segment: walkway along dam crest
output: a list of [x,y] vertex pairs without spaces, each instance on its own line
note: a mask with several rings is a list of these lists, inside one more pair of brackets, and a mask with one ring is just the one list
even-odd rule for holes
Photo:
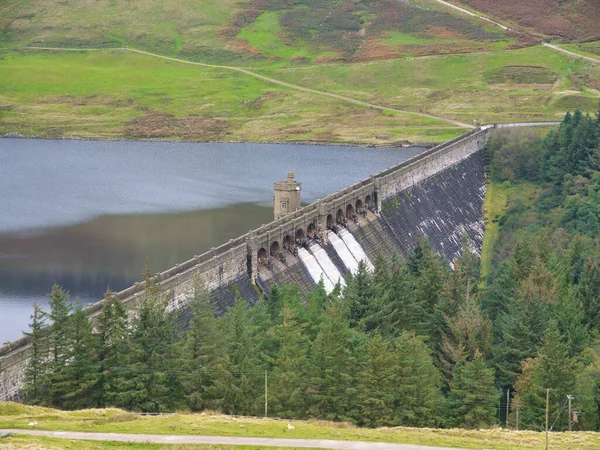
[[[172,308],[184,308],[193,293],[194,278],[199,277],[205,284],[218,308],[222,311],[233,302],[237,292],[250,303],[254,303],[262,292],[267,295],[275,283],[296,283],[304,293],[311,290],[321,278],[329,292],[337,282],[343,283],[343,273],[355,272],[361,260],[369,267],[378,255],[390,258],[394,253],[407,258],[419,237],[427,237],[433,249],[452,261],[461,254],[463,236],[466,236],[475,252],[480,253],[483,241],[483,202],[486,190],[483,148],[492,129],[498,127],[492,125],[473,130],[453,140],[432,148],[405,162],[339,191],[200,255],[156,275],[155,279],[169,295]],[[0,401],[18,400],[29,352],[28,338],[24,337],[0,347]],[[116,294],[132,311],[143,299],[144,283],[138,283]],[[87,307],[90,316],[97,316],[103,307],[100,301]]]

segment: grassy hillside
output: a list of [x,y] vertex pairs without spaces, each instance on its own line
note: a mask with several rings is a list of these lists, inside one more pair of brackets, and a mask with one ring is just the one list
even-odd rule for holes
[[516,44],[518,40],[481,22],[441,8],[432,0],[401,2],[390,0],[374,2],[367,0],[350,1],[326,0],[205,0],[200,3],[189,0],[129,2],[120,0],[86,0],[71,2],[36,0],[9,0],[0,10],[0,46],[37,45],[67,47],[106,47],[129,46],[163,54],[184,56],[195,60],[264,63],[279,61],[350,60],[378,59],[406,54],[432,54],[500,48]]
[[319,89],[330,91],[397,108],[426,111],[470,123],[475,119],[485,122],[520,121],[550,119],[556,120],[568,109],[580,108],[585,111],[593,112],[597,109],[600,90],[600,65],[571,58],[547,48],[537,46],[518,50],[394,60],[349,65],[345,64],[328,65],[299,69],[262,70],[276,78],[303,85],[312,85]]
[[565,40],[577,40],[600,37],[600,3],[596,0],[563,1],[559,0],[531,0],[527,1],[517,0],[458,0],[453,3],[465,5],[490,16],[501,20],[509,24],[513,24],[524,27],[536,33]]
[[[48,137],[209,140],[214,141],[306,141],[373,144],[387,144],[400,141],[439,142],[455,137],[465,130],[452,123],[374,109],[274,84],[223,68],[197,67],[109,49],[129,47],[192,61],[249,68],[270,77],[307,88],[318,89],[401,110],[426,113],[442,119],[458,120],[464,123],[558,119],[569,108],[595,111],[600,92],[600,65],[574,60],[553,50],[536,47],[527,35],[511,33],[431,0],[338,1],[334,0],[207,0],[200,3],[188,0],[131,2],[109,0],[70,2],[31,0],[9,0],[0,7],[0,134],[11,132]],[[27,50],[25,46],[106,49],[95,52],[54,52]],[[586,43],[585,51],[595,53],[595,46]]]
[[[330,98],[274,85],[236,72],[182,64],[131,53],[106,51],[102,52],[8,52],[0,61],[0,76],[3,88],[0,93],[0,134],[11,131],[54,137],[86,137],[144,139],[179,139],[203,141],[312,141],[373,143],[399,139],[415,141],[443,141],[459,134],[463,130],[445,122],[388,112],[384,113]],[[379,135],[387,135],[386,139],[375,139]]]
[[[66,412],[46,408],[30,407],[8,403],[0,403],[0,428],[30,428],[28,424],[35,419],[38,423],[35,429],[127,433],[174,434],[270,437],[351,440],[408,443],[466,448],[494,448],[498,450],[519,450],[540,448],[544,441],[543,433],[527,431],[489,430],[463,430],[459,429],[443,430],[408,428],[390,428],[370,429],[358,428],[346,423],[338,423],[322,421],[293,421],[294,430],[288,430],[286,421],[252,418],[239,418],[208,413],[196,414],[182,413],[159,416],[142,416],[115,409]],[[550,442],[553,449],[566,449],[577,448],[583,450],[598,448],[600,444],[600,433],[586,432],[551,433]],[[13,438],[15,442],[27,442],[35,438]]]

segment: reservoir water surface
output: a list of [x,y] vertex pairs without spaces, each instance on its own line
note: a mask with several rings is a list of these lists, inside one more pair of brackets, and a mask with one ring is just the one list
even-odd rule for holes
[[210,249],[272,220],[273,183],[286,177],[286,171],[294,171],[298,180],[302,182],[302,201],[309,203],[405,160],[424,150],[417,147],[389,149],[358,147],[275,144],[256,144],[41,140],[31,139],[0,139],[0,343],[18,338],[27,328],[34,301],[47,306],[47,294],[52,284],[57,282],[70,291],[71,297],[86,303],[98,301],[107,287],[119,291],[137,281],[146,261],[158,272]]

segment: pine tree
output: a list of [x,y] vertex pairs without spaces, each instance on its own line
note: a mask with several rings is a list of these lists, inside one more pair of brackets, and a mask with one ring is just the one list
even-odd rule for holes
[[48,316],[51,322],[50,335],[50,340],[51,352],[49,364],[48,389],[48,398],[42,403],[58,407],[62,407],[67,387],[65,377],[65,371],[71,343],[70,340],[70,315],[72,308],[69,302],[69,297],[68,293],[56,284],[51,288],[49,305],[51,309]]
[[583,311],[585,324],[590,331],[600,332],[600,269],[595,260],[589,259],[585,264],[579,282],[574,289],[576,298],[580,304]]
[[310,377],[308,390],[310,405],[309,410],[312,416],[332,420],[355,420],[356,410],[356,382],[359,357],[358,352],[358,344],[350,328],[348,319],[342,308],[337,304],[332,304],[326,309],[321,327],[311,347],[309,366]]
[[282,309],[283,309],[283,299],[281,294],[277,285],[273,285],[269,294],[267,300],[268,309],[270,314],[271,320],[274,324],[278,320]]
[[281,316],[281,322],[270,331],[278,347],[275,357],[271,359],[273,369],[270,377],[269,400],[270,409],[279,417],[286,418],[306,418],[306,390],[308,341],[303,332],[307,324],[300,322],[300,317],[296,309],[286,304],[283,309]]
[[215,372],[222,359],[222,349],[223,344],[218,327],[215,308],[204,285],[199,279],[194,279],[194,296],[191,301],[191,318],[188,330],[185,334],[185,352],[189,372],[185,380],[186,399],[188,406],[195,412],[212,406],[212,391],[214,383]]
[[[570,350],[561,333],[555,320],[551,318],[544,336],[544,341],[537,358],[524,362],[523,372],[516,383],[516,401],[520,403],[529,420],[524,420],[524,425],[535,425],[543,422],[546,399],[546,388],[551,390],[550,417],[556,417],[567,396],[574,392],[575,370],[575,361],[569,356]],[[560,429],[560,422],[556,427]]]
[[434,364],[430,350],[422,339],[411,333],[404,333],[395,340],[394,351],[398,358],[396,381],[394,415],[393,425],[424,427],[422,426],[432,427],[440,424],[442,410],[441,406],[444,400],[441,390],[441,374]]
[[224,338],[226,343],[225,348],[225,357],[220,370],[215,381],[215,395],[219,400],[219,404],[222,411],[228,414],[245,415],[250,415],[258,411],[257,406],[257,400],[260,396],[263,370],[259,364],[257,343],[252,333],[252,325],[249,317],[247,304],[242,298],[237,298],[234,304],[223,317]]
[[394,424],[394,401],[395,397],[398,367],[398,355],[391,350],[389,343],[377,332],[373,337],[367,340],[363,365],[359,377],[359,393],[358,397],[360,408],[360,423],[370,427],[389,426]]
[[93,407],[97,405],[98,384],[100,379],[99,365],[97,361],[97,336],[93,334],[91,321],[89,316],[79,301],[70,319],[70,346],[68,350],[67,364],[64,369],[62,383],[64,393],[62,406],[67,409],[80,409]]
[[107,289],[98,323],[99,341],[99,350],[98,361],[100,368],[100,378],[98,386],[98,402],[100,407],[112,406],[116,407],[125,406],[122,397],[122,393],[127,390],[126,384],[131,375],[129,368],[130,360],[130,352],[129,347],[131,339],[126,308],[122,302],[114,296],[110,289]]
[[348,279],[346,288],[344,291],[344,300],[349,316],[351,328],[359,326],[364,319],[374,307],[373,302],[376,300],[371,276],[367,270],[365,264],[361,261],[359,264],[357,273]]
[[460,361],[471,361],[477,353],[486,356],[489,351],[492,341],[492,324],[482,313],[479,302],[478,295],[471,292],[468,286],[467,290],[463,292],[464,298],[456,298],[457,310],[454,317],[445,316],[445,331],[442,330],[442,346],[439,355],[440,367],[447,379],[451,380],[454,365]]
[[23,396],[26,402],[30,404],[36,405],[41,403],[45,397],[46,383],[46,360],[48,356],[48,351],[47,332],[44,314],[39,305],[35,302],[33,306],[35,312],[31,315],[30,332],[23,333],[29,338],[30,348],[30,356],[25,370]]
[[129,409],[147,412],[160,412],[169,411],[179,406],[181,395],[179,391],[179,372],[176,329],[174,321],[174,313],[167,311],[168,299],[157,284],[150,278],[146,277],[145,301],[140,305],[137,315],[133,321],[133,328],[131,348],[132,360],[130,367],[132,375],[120,397],[120,403]]
[[497,372],[498,384],[503,390],[513,386],[517,377],[522,371],[521,360],[534,357],[542,343],[543,337],[549,318],[548,306],[543,303],[538,297],[520,295],[510,301],[506,312],[502,313],[496,322],[494,331],[495,335],[492,350],[492,359]]
[[405,263],[396,257],[392,257],[389,267],[389,273],[382,270],[375,272],[374,277],[376,301],[377,306],[366,319],[369,323],[368,330],[379,329],[384,336],[396,336],[405,331],[425,332],[427,328],[423,322],[423,307],[416,299],[413,290],[414,277],[407,267]]
[[448,397],[448,407],[446,425],[450,427],[458,427],[474,429],[491,427],[495,421],[496,406],[499,399],[499,395],[494,386],[494,374],[493,369],[487,367],[483,357],[479,354],[471,361],[457,363],[454,369],[453,380]]

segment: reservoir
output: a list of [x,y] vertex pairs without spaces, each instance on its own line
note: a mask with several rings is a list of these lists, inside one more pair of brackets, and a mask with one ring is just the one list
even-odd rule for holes
[[99,300],[108,286],[116,292],[136,282],[146,262],[157,272],[189,259],[272,220],[273,183],[286,177],[287,171],[294,171],[298,180],[302,182],[302,201],[309,203],[412,157],[424,149],[417,147],[385,149],[360,147],[278,144],[230,143],[201,143],[0,139],[0,344],[17,338],[27,329],[34,301],[47,307],[47,293],[54,282],[59,283],[85,304]]

